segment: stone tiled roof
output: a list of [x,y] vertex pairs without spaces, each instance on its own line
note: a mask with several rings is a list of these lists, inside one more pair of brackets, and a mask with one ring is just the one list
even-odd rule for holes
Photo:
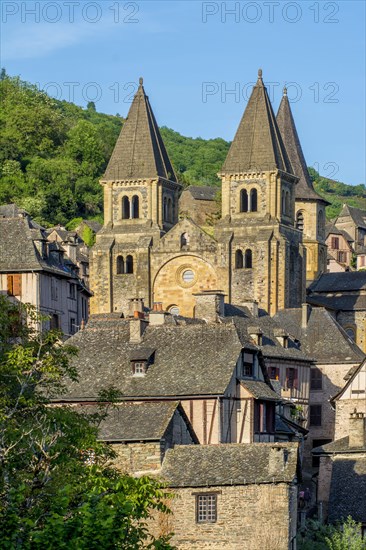
[[262,81],[261,71],[259,71],[257,83],[255,85],[222,169],[223,173],[238,173],[247,171],[270,170],[278,169],[293,174],[293,170],[284,145],[268,95],[267,90]]
[[312,308],[306,329],[302,329],[301,324],[302,316],[302,312],[301,308],[291,309],[281,310],[275,315],[275,319],[295,338],[300,342],[302,352],[314,357],[317,362],[322,363],[356,363],[362,361],[364,357],[363,353],[354,342],[350,339],[346,333],[327,310],[323,308]]
[[340,310],[343,311],[353,311],[366,310],[366,295],[358,295],[352,294],[340,296],[327,296],[315,294],[313,295],[309,295],[307,298],[308,303],[322,306],[328,309],[336,311]]
[[279,401],[280,399],[277,393],[272,390],[265,382],[258,380],[241,380],[241,385],[245,388],[252,394],[255,399],[272,400]]
[[102,228],[102,224],[99,223],[99,222],[92,220],[83,220],[82,224],[79,225],[81,225],[83,224],[89,227],[92,231],[96,233]]
[[[175,412],[178,408],[180,414],[186,419],[182,408],[177,401],[172,402],[156,402],[134,403],[127,403],[119,404],[113,407],[108,411],[108,415],[101,423],[99,429],[99,439],[106,441],[157,441],[162,439]],[[77,408],[82,412],[96,412],[95,406],[82,406]]]
[[352,207],[346,204],[344,204],[342,210],[338,216],[337,220],[338,222],[339,218],[350,216],[355,224],[356,226],[361,228],[366,229],[366,211],[355,207]]
[[[233,324],[219,324],[194,323],[190,324],[178,319],[160,326],[147,326],[141,345],[129,342],[129,321],[112,314],[91,317],[85,330],[79,332],[68,340],[68,344],[75,346],[80,351],[75,361],[79,374],[79,382],[68,382],[67,392],[63,399],[70,400],[94,400],[101,389],[113,385],[125,398],[200,395],[216,395],[224,393],[231,379],[243,345]],[[139,348],[149,348],[155,351],[145,376],[136,377],[132,376],[131,354]],[[248,338],[248,346],[255,349]]]
[[366,446],[355,448],[353,447],[349,448],[349,436],[347,436],[331,442],[322,446],[317,447],[312,450],[312,453],[319,455],[324,454],[351,453],[355,453],[366,452]]
[[248,340],[249,333],[248,332],[252,326],[257,326],[262,332],[262,345],[258,346],[265,357],[276,358],[281,358],[291,360],[305,361],[312,362],[312,356],[305,353],[303,349],[299,349],[298,345],[294,341],[294,339],[290,337],[288,341],[288,347],[284,348],[277,339],[274,334],[275,330],[281,328],[281,324],[265,313],[261,311],[258,317],[254,317],[250,312],[248,308],[244,307],[225,304],[225,315],[230,317],[233,316],[233,321],[229,318],[223,320],[228,322],[234,322],[240,336]]
[[327,292],[358,291],[363,289],[366,290],[366,271],[356,271],[352,272],[328,273],[323,274],[315,281],[310,285],[309,289],[311,293]]
[[145,93],[141,78],[140,84],[112,154],[103,179],[107,180],[161,177],[176,183],[176,177],[164,144],[148,98]]
[[194,186],[192,185],[187,188],[186,189],[185,191],[190,193],[195,200],[200,200],[213,201],[218,190],[220,190],[216,187],[210,186]]
[[0,206],[0,218],[4,217],[5,218],[10,218],[23,217],[27,215],[27,212],[23,209],[19,207],[14,203],[9,204],[1,205]]
[[61,276],[74,277],[70,268],[58,261],[50,255],[46,257],[42,258],[34,244],[34,240],[40,240],[47,241],[41,228],[34,228],[31,218],[27,217],[16,217],[0,218],[0,272],[6,272],[10,273],[14,272],[37,271],[43,270],[51,272]]
[[211,445],[177,446],[166,453],[162,468],[162,477],[166,480],[170,487],[211,487],[227,485],[243,485],[247,484],[280,482],[291,483],[296,479],[298,460],[298,443],[288,443],[284,444],[276,443],[270,444],[260,443],[252,444],[227,444]]
[[295,188],[295,197],[299,200],[314,200],[321,201],[326,204],[330,204],[315,192],[311,178],[309,173],[295,125],[289,101],[286,90],[281,101],[277,116],[277,123],[282,136],[283,141],[293,169],[293,171],[299,180]]
[[344,520],[350,515],[356,522],[366,523],[366,458],[358,458],[354,455],[346,459],[338,459],[333,461],[332,476],[330,489],[329,506],[329,521],[334,522]]

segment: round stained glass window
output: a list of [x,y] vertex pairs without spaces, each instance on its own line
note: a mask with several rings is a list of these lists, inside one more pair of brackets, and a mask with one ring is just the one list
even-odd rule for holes
[[185,283],[191,283],[194,279],[194,273],[192,270],[188,269],[184,271],[182,275],[182,278]]

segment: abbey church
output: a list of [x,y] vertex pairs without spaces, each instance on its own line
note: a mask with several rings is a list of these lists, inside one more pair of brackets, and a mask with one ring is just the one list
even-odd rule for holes
[[222,182],[222,214],[211,236],[189,218],[179,219],[179,198],[182,191],[167,153],[148,97],[145,92],[142,79],[101,183],[104,190],[104,226],[98,234],[92,253],[90,273],[94,295],[91,304],[91,313],[129,313],[129,300],[138,298],[151,308],[158,307],[173,314],[189,317],[195,317],[195,295],[208,291],[219,290],[224,294],[226,303],[242,306],[255,302],[271,315],[284,308],[298,308],[305,300],[305,287],[326,270],[325,217],[326,201],[315,192],[306,165],[285,88],[276,118],[260,70],[257,80],[219,176]]

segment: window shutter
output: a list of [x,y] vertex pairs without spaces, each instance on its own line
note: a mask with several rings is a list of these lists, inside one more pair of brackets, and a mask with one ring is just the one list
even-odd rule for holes
[[21,294],[21,274],[16,274],[14,275],[13,276],[13,295],[18,296],[22,295]]
[[295,390],[296,389],[298,389],[298,370],[296,367],[294,370],[294,382],[293,382]]
[[7,275],[7,291],[8,295],[14,295],[13,290],[13,276],[11,275]]
[[288,383],[290,375],[290,369],[288,366],[286,369],[286,389],[288,389]]

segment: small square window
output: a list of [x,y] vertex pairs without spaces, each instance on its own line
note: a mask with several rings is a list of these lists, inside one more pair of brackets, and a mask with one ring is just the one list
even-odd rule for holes
[[196,496],[196,519],[197,523],[212,523],[217,521],[217,494],[202,494]]
[[135,361],[132,363],[132,367],[133,375],[138,376],[143,376],[146,372],[146,362],[139,361]]
[[253,364],[248,362],[244,362],[243,365],[243,376],[253,377]]

